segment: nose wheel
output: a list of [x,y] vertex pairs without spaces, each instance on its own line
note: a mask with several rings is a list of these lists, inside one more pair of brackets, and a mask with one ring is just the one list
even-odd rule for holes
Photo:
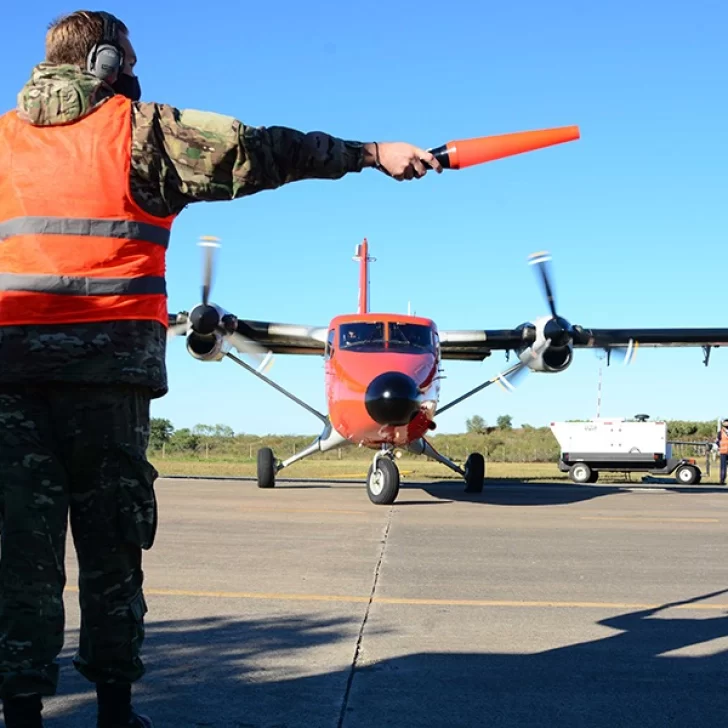
[[390,505],[396,500],[400,487],[400,476],[398,468],[389,453],[378,453],[369,469],[367,479],[367,492],[370,500],[374,503],[380,505]]

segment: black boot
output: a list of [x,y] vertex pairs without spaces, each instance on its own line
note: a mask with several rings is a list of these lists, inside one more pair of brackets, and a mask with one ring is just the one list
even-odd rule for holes
[[153,728],[153,724],[148,717],[138,714],[131,708],[131,686],[127,684],[100,683],[96,685],[98,712],[97,728]]
[[6,728],[43,728],[42,715],[42,703],[39,695],[33,695],[32,696],[14,697],[3,701],[4,720]]

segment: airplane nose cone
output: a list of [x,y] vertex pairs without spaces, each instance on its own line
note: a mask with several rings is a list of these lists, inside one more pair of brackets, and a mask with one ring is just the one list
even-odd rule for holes
[[365,404],[367,411],[374,421],[382,425],[400,426],[409,424],[419,409],[418,397],[419,393],[417,386],[412,378],[399,372],[387,372],[376,377],[368,386],[365,396]]

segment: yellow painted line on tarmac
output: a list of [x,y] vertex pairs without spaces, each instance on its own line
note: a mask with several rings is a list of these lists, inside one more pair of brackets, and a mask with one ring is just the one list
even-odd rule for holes
[[682,523],[720,523],[720,519],[716,518],[690,518],[668,517],[646,517],[640,516],[630,517],[582,516],[580,520],[609,521],[647,522]]
[[[615,609],[657,609],[666,605],[657,603],[597,602],[534,601],[454,599],[445,599],[374,597],[372,603],[394,605],[460,606],[527,608]],[[179,589],[164,589],[144,588],[145,595],[251,600],[292,601],[354,603],[368,603],[371,599],[367,596],[244,592],[183,590]],[[670,609],[717,611],[728,609],[728,603],[721,604],[699,604],[677,605]],[[66,591],[77,592],[78,587],[68,586]]]

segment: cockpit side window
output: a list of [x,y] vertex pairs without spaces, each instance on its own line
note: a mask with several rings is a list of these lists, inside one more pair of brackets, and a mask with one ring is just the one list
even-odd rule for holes
[[325,352],[325,358],[328,359],[332,357],[334,353],[335,329],[329,329],[326,345]]

